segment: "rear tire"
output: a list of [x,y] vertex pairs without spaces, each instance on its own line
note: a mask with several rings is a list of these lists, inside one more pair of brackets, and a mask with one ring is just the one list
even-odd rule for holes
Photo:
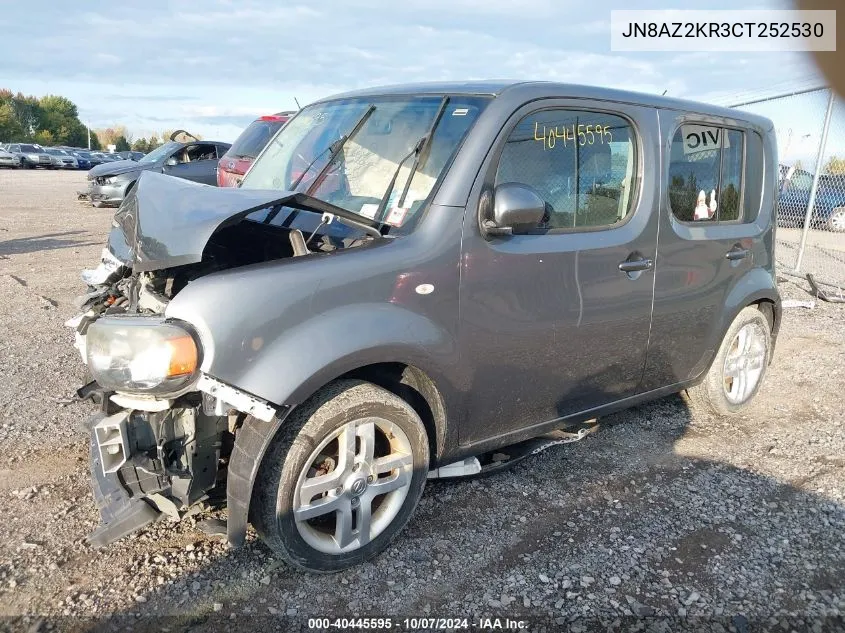
[[381,553],[409,520],[422,494],[429,469],[429,451],[428,438],[422,421],[409,404],[394,394],[373,384],[356,380],[341,380],[327,386],[294,410],[270,445],[260,467],[250,506],[251,521],[265,544],[290,564],[305,570],[322,573],[337,572],[365,561]]
[[771,356],[771,326],[763,313],[754,306],[748,306],[739,313],[728,329],[709,370],[700,384],[686,390],[687,397],[694,408],[722,415],[730,415],[738,413],[750,403],[763,381]]

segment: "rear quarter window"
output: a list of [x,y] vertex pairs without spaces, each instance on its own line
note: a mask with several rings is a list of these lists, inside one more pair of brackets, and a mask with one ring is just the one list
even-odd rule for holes
[[758,215],[761,198],[764,163],[762,138],[754,131],[702,124],[688,123],[680,126],[674,134],[670,152],[668,183],[669,202],[672,213],[679,221],[693,223],[752,223]]

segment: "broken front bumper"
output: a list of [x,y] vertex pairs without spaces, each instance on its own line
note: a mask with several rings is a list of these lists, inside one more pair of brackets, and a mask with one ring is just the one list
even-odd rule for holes
[[105,414],[100,414],[92,419],[92,432],[90,438],[90,464],[92,492],[101,516],[101,524],[93,533],[88,536],[88,540],[95,548],[102,547],[123,537],[157,520],[161,515],[157,508],[131,493],[120,480],[115,472],[106,474],[102,466],[102,459],[96,433],[93,430],[100,423],[109,419]]
[[[178,520],[198,509],[204,501],[209,501],[216,485],[224,433],[227,429],[227,418],[204,414],[202,406],[184,406],[157,411],[144,411],[123,408],[110,413],[100,413],[89,420],[91,481],[94,499],[101,515],[101,525],[87,538],[94,547],[104,546],[164,516]],[[105,406],[114,409],[110,398]]]
[[92,203],[98,203],[111,206],[119,206],[125,196],[125,182],[120,182],[112,184],[97,184],[95,180],[91,180],[89,183],[86,196]]

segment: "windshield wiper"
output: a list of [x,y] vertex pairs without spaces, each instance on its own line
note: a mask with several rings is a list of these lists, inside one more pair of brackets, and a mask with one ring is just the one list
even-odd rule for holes
[[[419,159],[419,154],[425,142],[427,137],[423,136],[416,142],[412,151],[400,160],[385,191],[380,201],[374,217],[377,218],[382,218],[393,190],[400,171],[404,164],[411,158],[415,156]],[[417,159],[414,163],[417,164]]]
[[330,152],[329,158],[326,164],[320,171],[312,184],[305,193],[310,194],[314,188],[320,184],[320,180],[331,165],[349,139],[356,134],[371,115],[377,108],[372,103],[357,121],[348,134],[344,134],[316,155],[306,168],[289,188],[291,191],[295,191],[298,186],[313,166],[326,152]]
[[397,205],[401,207],[406,197],[416,171],[420,165],[424,164],[428,156],[434,132],[444,113],[450,99],[447,95],[442,101],[438,110],[425,136],[421,147],[412,166],[401,195]]
[[420,165],[425,162],[431,145],[431,141],[434,132],[441,119],[449,101],[449,97],[445,96],[442,101],[426,133],[417,142],[412,151],[400,161],[379,204],[375,217],[380,219],[386,208],[390,195],[393,191],[397,179],[402,166],[414,155],[415,159],[411,167],[400,197],[396,206],[401,207],[406,197],[415,174]]

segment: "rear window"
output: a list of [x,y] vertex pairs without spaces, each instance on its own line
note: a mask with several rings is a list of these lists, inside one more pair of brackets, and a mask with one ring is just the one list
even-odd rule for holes
[[722,127],[691,124],[684,124],[676,131],[672,143],[669,170],[669,198],[672,211],[677,219],[686,222],[728,222],[743,221],[742,199],[745,149],[745,134],[741,131]]
[[257,120],[250,124],[236,140],[227,153],[230,156],[251,158],[255,158],[266,145],[275,133],[281,128],[284,123],[280,121]]

